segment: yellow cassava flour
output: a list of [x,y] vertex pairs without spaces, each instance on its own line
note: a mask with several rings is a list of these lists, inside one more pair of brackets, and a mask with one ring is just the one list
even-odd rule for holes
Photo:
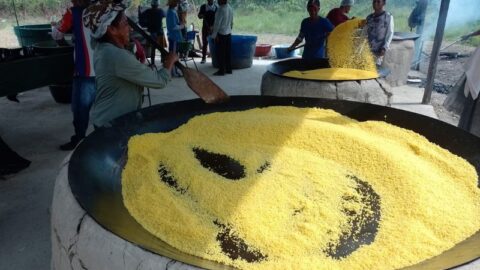
[[349,68],[362,70],[376,72],[376,68],[375,61],[370,49],[367,35],[364,29],[359,27],[363,20],[359,19],[354,19],[345,22],[337,26],[329,35],[327,45],[327,50],[330,66],[334,68]]
[[375,71],[368,71],[356,69],[344,68],[325,68],[321,69],[312,70],[304,71],[297,71],[297,70],[286,72],[282,75],[289,77],[302,79],[319,80],[327,81],[332,80],[336,81],[339,80],[360,80],[373,79],[378,78],[378,73]]
[[327,50],[330,68],[319,69],[306,71],[299,71],[295,70],[284,73],[284,76],[303,79],[332,81],[339,80],[361,80],[378,78],[378,76],[374,58],[370,50],[367,37],[364,31],[359,26],[362,21],[361,19],[354,19],[345,22],[337,26],[329,35],[327,45]]
[[131,137],[128,146],[128,160],[122,175],[122,191],[125,205],[132,216],[149,232],[183,252],[243,269],[396,269],[417,263],[441,253],[473,234],[480,228],[480,190],[477,186],[478,175],[473,167],[465,160],[430,142],[419,134],[382,122],[372,121],[358,122],[330,110],[288,107],[269,107],[238,112],[215,113],[194,117],[187,123],[168,133],[148,134]]

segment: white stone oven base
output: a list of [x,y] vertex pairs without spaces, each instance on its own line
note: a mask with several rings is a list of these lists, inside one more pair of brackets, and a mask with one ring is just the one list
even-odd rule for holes
[[343,81],[339,82],[333,81],[320,81],[296,79],[275,75],[268,71],[262,76],[261,91],[261,95],[272,96],[295,97],[302,97],[321,98],[343,100],[355,101],[385,106],[389,106],[392,94],[390,85],[382,79],[375,79],[355,81]]

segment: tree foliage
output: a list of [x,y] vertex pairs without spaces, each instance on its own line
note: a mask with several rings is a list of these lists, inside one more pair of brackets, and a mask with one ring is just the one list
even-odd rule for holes
[[[13,1],[15,4],[19,13],[32,16],[45,15],[61,12],[70,4],[70,0],[0,0],[0,13],[4,13],[1,15],[13,15]],[[281,12],[285,13],[292,12],[305,11],[306,4],[307,0],[228,0],[234,9],[240,13],[247,12],[252,12],[262,10],[267,10],[275,12]],[[388,0],[387,4],[389,8],[406,7],[411,8],[415,5],[415,0]],[[371,0],[356,0],[354,10],[371,11]],[[342,0],[320,0],[322,12],[326,12],[326,10],[339,5]],[[207,1],[205,0],[188,0],[197,7]],[[144,5],[149,5],[150,0],[139,0]],[[162,0],[160,2],[166,2],[166,0]]]

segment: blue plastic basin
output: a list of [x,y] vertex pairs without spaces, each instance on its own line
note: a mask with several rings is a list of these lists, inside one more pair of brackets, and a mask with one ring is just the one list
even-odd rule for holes
[[[232,35],[232,42],[231,61],[232,69],[239,69],[251,67],[253,63],[253,58],[255,51],[256,46],[257,36],[236,35]],[[212,63],[214,67],[218,68],[218,64],[217,60],[215,44],[210,36],[208,39],[209,47],[211,53],[212,59]]]
[[295,50],[289,51],[288,50],[289,46],[285,46],[281,45],[282,46],[278,46],[274,47],[275,51],[276,58],[279,59],[290,58],[295,56]]

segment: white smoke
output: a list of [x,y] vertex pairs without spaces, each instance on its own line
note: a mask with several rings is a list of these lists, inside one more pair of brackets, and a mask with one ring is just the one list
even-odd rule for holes
[[[467,27],[473,23],[480,21],[480,0],[450,0],[449,8],[448,13],[445,30],[446,32],[450,30],[458,29],[463,27]],[[428,10],[427,12],[426,23],[424,31],[424,36],[431,38],[435,35],[438,20],[440,5],[442,0],[430,0]],[[467,34],[467,30],[462,34]]]
[[459,27],[466,26],[469,24],[480,20],[480,12],[479,14],[480,6],[480,0],[450,0],[449,12],[448,13],[446,28]]

